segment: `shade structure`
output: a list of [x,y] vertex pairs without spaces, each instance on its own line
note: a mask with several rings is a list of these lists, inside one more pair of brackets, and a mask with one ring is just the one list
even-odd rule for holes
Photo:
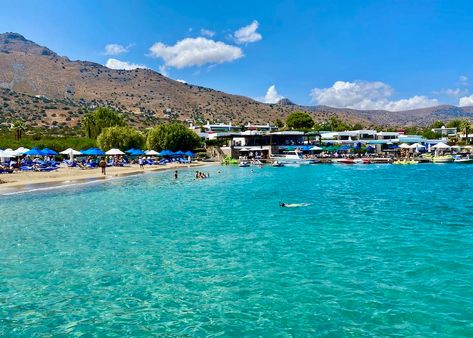
[[15,152],[18,155],[22,155],[26,152],[30,150],[30,149],[22,147],[20,147],[16,149]]
[[155,156],[159,154],[157,151],[153,150],[149,150],[145,151],[145,154],[151,156]]
[[70,155],[68,156],[75,155],[79,155],[83,154],[79,151],[75,150],[71,148],[69,148],[65,150],[60,152],[60,154],[65,155]]
[[188,151],[184,154],[187,156],[194,157],[195,155],[192,151]]
[[11,149],[7,149],[5,150],[0,150],[0,158],[10,158],[18,156],[16,152]]
[[172,151],[168,150],[162,150],[159,154],[159,156],[171,156],[175,154]]
[[38,148],[36,147],[34,147],[28,151],[24,153],[24,155],[39,156],[44,156],[43,152]]
[[133,148],[131,148],[125,151],[127,153],[131,153],[135,151],[137,149]]
[[186,154],[184,152],[179,150],[180,151],[175,152],[174,155],[181,156]]
[[424,149],[425,147],[425,146],[419,143],[415,143],[409,146],[411,147],[409,148],[414,149]]
[[104,153],[107,155],[113,156],[118,155],[124,155],[125,153],[118,149],[114,148],[111,149]]
[[342,146],[337,150],[344,151],[351,149],[352,148],[348,145],[344,145]]
[[145,152],[139,149],[132,149],[134,150],[127,153],[131,156],[136,156],[145,155]]
[[84,155],[91,156],[101,156],[105,155],[105,152],[98,148],[90,148],[88,149],[80,152]]
[[46,148],[46,147],[42,149],[42,153],[47,156],[50,155],[57,155],[59,154],[55,151],[49,148]]
[[440,142],[430,148],[435,149],[450,149],[451,147],[446,144],[442,142]]
[[408,145],[409,144],[403,143],[399,145],[399,148],[404,149],[408,149],[412,148]]
[[314,146],[310,148],[310,150],[315,151],[323,150],[323,148],[316,146]]

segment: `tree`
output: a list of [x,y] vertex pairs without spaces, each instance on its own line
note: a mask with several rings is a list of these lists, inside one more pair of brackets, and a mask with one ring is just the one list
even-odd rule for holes
[[16,120],[11,126],[10,129],[14,131],[16,140],[20,140],[22,136],[23,132],[27,130],[25,122],[20,120]]
[[148,149],[162,150],[167,149],[174,151],[181,150],[191,150],[200,145],[201,141],[200,137],[194,132],[181,124],[174,123],[172,124],[166,124],[160,125],[148,131],[147,141],[146,143]]
[[293,129],[308,129],[312,128],[314,124],[314,120],[312,118],[308,113],[304,112],[294,112],[290,114],[289,114],[287,118],[286,123],[287,127]]
[[447,124],[446,127],[451,128],[457,128],[457,130],[462,131],[470,126],[470,121],[467,119],[452,119],[454,120],[450,120]]
[[100,134],[97,138],[97,143],[101,149],[108,150],[112,148],[116,148],[124,150],[131,148],[136,148],[141,149],[144,145],[145,141],[145,137],[142,133],[130,127],[120,127],[110,127],[104,128]]
[[282,128],[284,127],[284,123],[279,119],[276,119],[274,123],[278,128]]
[[95,122],[94,117],[92,113],[88,113],[82,118],[81,122],[82,126],[84,129],[85,133],[88,138],[92,138],[93,132],[94,130],[95,132]]
[[445,125],[443,121],[438,120],[436,121],[428,128],[432,129],[436,128],[440,128]]
[[118,126],[126,126],[122,116],[117,112],[109,108],[104,107],[100,107],[95,110],[91,113],[86,114],[81,120],[81,124],[83,128],[86,135],[90,138],[96,138],[101,132],[104,128]]

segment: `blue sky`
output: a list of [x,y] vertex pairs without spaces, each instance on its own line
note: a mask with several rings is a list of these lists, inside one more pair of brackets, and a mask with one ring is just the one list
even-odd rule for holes
[[[83,1],[1,1],[0,32],[13,31],[72,59],[89,60],[113,67],[129,67],[141,65],[166,73],[169,77],[235,94],[243,95],[269,102],[285,97],[303,105],[320,104],[358,108],[399,110],[446,103],[451,104],[473,105],[473,89],[468,80],[473,77],[473,14],[473,1],[370,1],[335,1]],[[106,46],[111,44],[120,45],[110,47],[107,56]]]

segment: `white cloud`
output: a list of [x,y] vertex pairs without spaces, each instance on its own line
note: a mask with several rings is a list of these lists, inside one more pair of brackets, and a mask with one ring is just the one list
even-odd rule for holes
[[179,79],[174,80],[181,83],[187,84],[187,82],[185,80]]
[[107,55],[114,56],[129,52],[129,50],[130,46],[125,47],[125,46],[118,44],[108,44],[105,46],[105,50],[104,54]]
[[457,98],[463,96],[467,95],[469,92],[469,90],[467,89],[456,88],[454,89],[441,89],[440,91],[436,91],[432,92],[435,94],[439,94]]
[[201,29],[200,32],[201,35],[209,37],[213,37],[215,34],[215,32],[211,30],[205,29]]
[[469,106],[473,106],[473,95],[468,96],[462,97],[459,100],[459,105],[460,107]]
[[464,86],[468,86],[469,84],[469,78],[465,75],[461,75],[460,77],[459,75],[459,80],[460,84]]
[[168,46],[162,43],[155,43],[150,49],[151,56],[158,58],[162,58],[165,62],[165,66],[179,68],[183,68],[193,66],[201,66],[205,64],[218,64],[233,61],[244,56],[243,51],[238,47],[227,44],[202,37],[198,37],[196,38],[188,38],[178,41],[174,46]]
[[312,90],[310,95],[316,104],[325,105],[334,107],[360,109],[365,110],[383,110],[396,111],[414,109],[439,105],[438,99],[432,99],[425,96],[414,96],[410,98],[393,101],[388,99],[393,95],[394,91],[392,87],[382,82],[376,82],[358,81],[350,82],[338,81],[328,88],[316,88]]
[[234,37],[235,41],[239,44],[243,44],[250,43],[258,41],[262,39],[262,35],[261,34],[257,32],[257,30],[259,26],[259,22],[255,20],[252,23],[246,26],[242,27],[241,28],[234,32]]
[[109,58],[106,63],[105,66],[111,69],[120,70],[131,70],[135,69],[140,68],[146,69],[147,67],[144,65],[131,63],[127,61],[123,61],[111,58]]
[[267,90],[266,95],[263,97],[257,98],[258,101],[260,101],[264,103],[272,104],[276,103],[280,100],[284,98],[283,96],[279,95],[275,86],[276,85],[271,85]]

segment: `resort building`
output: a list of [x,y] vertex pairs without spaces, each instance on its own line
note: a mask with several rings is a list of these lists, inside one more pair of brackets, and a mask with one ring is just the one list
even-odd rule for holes
[[443,126],[440,128],[434,128],[433,127],[432,132],[439,134],[443,137],[455,136],[457,133],[457,128],[455,127],[447,127]]

